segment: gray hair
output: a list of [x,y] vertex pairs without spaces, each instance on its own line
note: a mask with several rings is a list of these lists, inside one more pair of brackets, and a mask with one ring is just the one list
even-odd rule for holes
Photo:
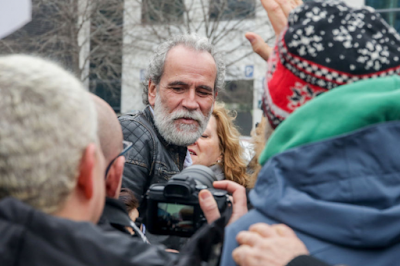
[[13,55],[0,57],[0,189],[0,199],[7,197],[14,197],[46,213],[52,213],[59,210],[76,185],[76,180],[80,163],[84,150],[90,143],[97,142],[97,124],[95,106],[79,80],[57,65],[39,58],[21,55]]
[[216,65],[217,71],[216,79],[214,85],[214,96],[218,91],[223,89],[225,78],[225,64],[221,53],[216,51],[214,47],[207,38],[193,34],[191,35],[180,35],[176,36],[169,40],[159,45],[156,49],[148,67],[145,81],[147,82],[144,86],[142,96],[144,105],[149,105],[148,96],[148,83],[149,80],[153,81],[157,86],[160,81],[164,71],[164,66],[168,52],[173,48],[177,46],[182,45],[185,47],[193,49],[200,52],[204,51],[210,53],[214,60]]

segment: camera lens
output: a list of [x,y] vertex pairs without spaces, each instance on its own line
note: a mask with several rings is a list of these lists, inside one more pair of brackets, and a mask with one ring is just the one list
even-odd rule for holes
[[176,175],[176,178],[179,178],[184,177],[188,179],[186,180],[194,180],[196,183],[196,185],[203,185],[207,187],[205,188],[212,188],[213,186],[213,182],[217,180],[213,171],[209,168],[205,166],[201,165],[193,165],[185,169],[180,173]]

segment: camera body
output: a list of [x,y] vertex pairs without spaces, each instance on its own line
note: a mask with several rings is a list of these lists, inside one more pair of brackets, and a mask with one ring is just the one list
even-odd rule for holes
[[227,208],[229,201],[227,191],[212,188],[212,182],[216,180],[214,173],[207,167],[199,165],[195,165],[185,169],[180,173],[175,175],[165,184],[155,184],[150,187],[147,194],[147,214],[146,212],[147,222],[146,227],[149,232],[153,234],[166,235],[174,235],[184,237],[191,237],[201,226],[207,222],[201,209],[199,203],[198,194],[203,189],[208,189],[212,194],[217,203],[219,209],[221,213]]

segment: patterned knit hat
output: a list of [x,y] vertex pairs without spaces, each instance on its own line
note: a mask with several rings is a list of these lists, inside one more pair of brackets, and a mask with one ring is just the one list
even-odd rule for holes
[[359,9],[350,8],[341,1],[324,1],[318,0],[313,2],[307,2],[297,8],[290,14],[287,30],[280,36],[269,60],[265,92],[263,96],[263,109],[271,124],[275,128],[291,113],[297,108],[322,93],[341,85],[365,79],[387,76],[400,73],[400,35],[381,18],[372,8],[366,7]]

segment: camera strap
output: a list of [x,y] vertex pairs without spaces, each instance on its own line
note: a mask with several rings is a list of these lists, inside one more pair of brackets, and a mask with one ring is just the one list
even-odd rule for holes
[[132,221],[130,221],[130,227],[134,230],[135,234],[141,238],[143,242],[150,244],[147,238],[140,229],[141,228],[138,228],[136,224]]

